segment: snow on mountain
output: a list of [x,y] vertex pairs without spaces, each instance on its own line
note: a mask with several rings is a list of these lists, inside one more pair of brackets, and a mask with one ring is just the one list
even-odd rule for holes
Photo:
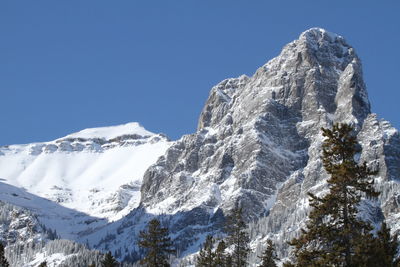
[[[378,225],[384,217],[393,231],[400,232],[400,137],[397,130],[371,112],[367,91],[363,79],[361,62],[354,50],[342,37],[319,28],[313,28],[302,33],[298,39],[286,45],[278,56],[259,68],[251,77],[243,76],[224,80],[212,88],[208,99],[200,115],[197,131],[171,143],[163,136],[150,133],[135,123],[114,127],[87,129],[50,142],[0,147],[0,200],[23,207],[36,214],[48,228],[55,229],[63,236],[89,245],[103,251],[111,250],[120,259],[136,260],[141,256],[137,246],[138,234],[150,219],[156,216],[169,228],[178,250],[178,256],[188,263],[209,232],[221,238],[225,219],[235,205],[243,206],[248,223],[253,251],[250,257],[251,266],[256,266],[266,238],[270,238],[276,243],[280,258],[288,257],[289,249],[287,241],[296,235],[306,220],[309,209],[307,192],[325,193],[327,175],[320,160],[322,140],[321,127],[331,127],[334,122],[349,122],[355,127],[362,150],[360,159],[379,171],[374,180],[381,194],[377,202],[364,201],[360,215]],[[64,256],[54,255],[54,263]]]
[[[140,197],[140,188],[145,170],[152,164],[166,151],[170,144],[165,136],[152,133],[146,130],[137,123],[129,123],[124,125],[109,127],[87,129],[50,142],[0,147],[0,174],[1,182],[7,184],[0,187],[0,200],[4,200],[21,206],[39,210],[40,213],[51,210],[58,212],[56,208],[50,209],[44,208],[50,205],[67,208],[71,212],[75,212],[102,219],[117,220],[139,205]],[[17,196],[12,199],[6,194],[12,191],[20,191],[13,193],[24,197],[19,200]],[[24,201],[22,200],[35,198],[36,202]],[[65,217],[59,208],[60,216]],[[52,201],[47,204],[46,199]]]
[[378,224],[385,215],[394,231],[400,231],[395,221],[400,210],[399,194],[400,186],[400,141],[398,131],[371,113],[366,87],[363,80],[361,62],[354,50],[342,37],[319,28],[313,28],[301,34],[298,39],[285,46],[280,54],[258,69],[252,77],[242,76],[225,80],[213,87],[201,114],[196,132],[182,137],[171,145],[163,156],[145,172],[141,190],[140,206],[126,217],[91,236],[92,240],[104,240],[95,246],[100,249],[131,250],[136,246],[137,233],[152,216],[159,216],[170,229],[182,257],[197,251],[206,233],[220,236],[225,217],[235,205],[242,205],[248,222],[253,222],[251,232],[254,250],[250,260],[255,265],[263,245],[261,241],[268,237],[276,242],[280,257],[287,257],[289,250],[286,242],[294,237],[306,220],[309,209],[307,192],[325,192],[327,175],[320,160],[322,142],[321,127],[331,127],[334,122],[351,123],[356,128],[363,151],[360,158],[372,166],[379,166],[380,171],[375,179],[382,192],[379,202],[366,204],[363,216]]
[[154,135],[154,133],[148,131],[144,128],[137,122],[133,122],[125,124],[116,126],[106,127],[102,127],[85,129],[75,133],[70,134],[62,139],[69,138],[84,138],[88,139],[99,138],[103,138],[107,140],[122,136],[129,135],[136,135],[144,137]]

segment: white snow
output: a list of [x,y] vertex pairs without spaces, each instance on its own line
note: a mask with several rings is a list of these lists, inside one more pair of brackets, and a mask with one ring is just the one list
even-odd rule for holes
[[[82,150],[61,149],[59,140],[39,144],[17,145],[6,147],[0,147],[0,199],[29,209],[40,215],[40,219],[65,237],[72,237],[74,233],[90,227],[81,221],[97,219],[103,223],[116,220],[127,214],[139,204],[140,198],[140,188],[144,172],[152,164],[164,153],[170,144],[165,138],[147,131],[137,123],[129,123],[121,126],[87,129],[66,137],[97,138],[111,139],[123,135],[137,134],[149,136],[138,141],[126,142],[114,142],[105,144],[101,149],[94,150],[87,146],[88,140],[84,141]],[[47,146],[59,148],[49,152],[43,148]],[[75,223],[82,223],[78,228]],[[91,228],[98,223],[90,224]],[[73,141],[72,145],[79,141]]]
[[58,266],[69,257],[73,256],[73,254],[69,255],[65,255],[62,253],[56,253],[47,255],[47,254],[43,252],[44,253],[39,253],[35,255],[35,259],[30,262],[26,265],[23,267],[31,267],[40,265],[42,262],[46,261],[48,267],[54,267]]
[[142,136],[150,136],[155,134],[148,131],[137,122],[132,122],[126,124],[114,126],[106,127],[91,128],[80,131],[66,136],[65,138],[84,138],[88,139],[93,138],[103,138],[108,140],[119,136],[136,134]]

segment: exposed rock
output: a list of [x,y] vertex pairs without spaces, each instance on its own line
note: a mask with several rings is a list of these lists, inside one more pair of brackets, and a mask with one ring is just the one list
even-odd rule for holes
[[[210,229],[210,220],[217,211],[226,215],[237,204],[243,206],[248,221],[261,220],[258,226],[260,230],[252,238],[259,240],[260,235],[268,235],[277,240],[283,254],[287,254],[285,242],[295,235],[306,218],[309,209],[307,192],[325,192],[327,176],[320,161],[322,137],[320,127],[329,127],[336,122],[351,123],[356,128],[362,148],[361,160],[366,160],[371,167],[380,169],[376,184],[381,190],[381,208],[394,230],[398,231],[400,227],[395,221],[399,212],[400,145],[398,132],[385,121],[379,121],[370,111],[370,105],[362,75],[361,63],[354,50],[342,37],[318,28],[313,28],[301,34],[299,39],[285,46],[280,55],[258,69],[252,77],[242,76],[238,78],[224,80],[213,88],[200,116],[197,132],[184,137],[171,146],[163,157],[145,173],[141,194],[141,205],[148,213],[173,215],[182,212],[186,213],[174,222],[174,231],[180,241],[194,237],[182,235],[182,230],[196,225]],[[366,217],[379,222],[379,217],[371,211]],[[376,205],[370,202],[368,210],[373,210]]]
[[[120,220],[106,225],[97,224],[97,218],[84,219],[83,224],[91,225],[86,230],[78,233],[80,243],[90,239],[90,245],[100,249],[118,252],[119,258],[136,259],[141,252],[136,248],[138,232],[156,215],[169,228],[177,246],[180,258],[196,252],[207,233],[221,236],[225,217],[237,205],[241,205],[244,209],[246,219],[250,224],[253,253],[249,259],[254,264],[266,238],[274,240],[281,258],[288,256],[289,248],[286,242],[295,236],[306,221],[309,208],[307,192],[322,194],[327,191],[326,176],[320,157],[322,140],[321,127],[329,127],[336,122],[350,123],[355,127],[362,150],[358,157],[372,168],[379,171],[375,178],[376,185],[381,194],[378,201],[362,201],[360,216],[378,225],[384,217],[394,232],[400,231],[400,137],[397,130],[371,112],[366,88],[363,80],[361,63],[354,50],[342,37],[319,28],[313,28],[301,34],[299,38],[285,46],[280,55],[259,68],[252,77],[242,76],[225,80],[213,87],[199,119],[197,131],[174,142],[160,158],[145,173],[142,182],[124,184],[109,196],[96,199],[96,194],[103,192],[95,186],[91,188],[91,207],[98,206],[101,212],[120,211],[131,212]],[[114,136],[109,130],[85,130],[50,143],[31,145],[29,152],[32,156],[62,152],[71,153],[78,151],[101,153],[115,147],[133,146],[167,140],[161,135],[148,136],[146,131],[140,128],[139,133]],[[74,192],[54,188],[54,196],[58,197],[60,203],[68,202]],[[14,147],[2,147],[0,154],[10,154]],[[132,197],[140,186],[140,202]],[[98,132],[104,134],[102,138],[92,137]]]

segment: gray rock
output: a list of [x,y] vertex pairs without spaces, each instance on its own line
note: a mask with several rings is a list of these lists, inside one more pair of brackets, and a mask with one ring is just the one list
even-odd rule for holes
[[[285,242],[294,237],[305,221],[309,210],[307,192],[325,192],[327,176],[320,161],[322,137],[320,127],[329,127],[336,122],[346,122],[355,126],[362,147],[361,160],[367,161],[370,166],[380,170],[376,178],[378,187],[382,192],[379,203],[367,203],[365,217],[378,222],[382,219],[377,211],[381,209],[395,231],[400,230],[400,224],[395,221],[399,213],[400,142],[398,132],[385,121],[379,121],[375,115],[370,113],[370,105],[362,74],[361,63],[354,50],[342,37],[318,28],[313,28],[301,34],[299,39],[285,46],[280,55],[258,69],[252,77],[243,76],[225,80],[213,87],[200,117],[197,132],[183,137],[174,144],[158,162],[147,170],[141,190],[141,207],[153,214],[183,214],[172,228],[178,240],[194,238],[183,234],[184,230],[195,225],[210,228],[210,218],[218,211],[226,215],[237,204],[243,205],[247,221],[259,221],[252,226],[258,230],[253,233],[253,240],[268,236],[276,240],[282,255],[286,256],[288,251]],[[192,215],[193,210],[202,215]]]

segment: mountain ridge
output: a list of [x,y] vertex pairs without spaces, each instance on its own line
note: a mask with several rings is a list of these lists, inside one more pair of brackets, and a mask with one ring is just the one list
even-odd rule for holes
[[[323,168],[320,155],[323,138],[320,131],[321,127],[329,127],[336,122],[345,122],[354,125],[361,148],[360,159],[379,172],[375,177],[376,185],[382,193],[377,202],[364,201],[360,215],[378,226],[384,217],[394,232],[400,231],[400,139],[398,131],[385,120],[379,120],[376,114],[371,113],[371,107],[363,78],[361,62],[354,50],[341,36],[319,28],[313,28],[301,33],[298,39],[284,46],[281,53],[256,70],[251,77],[244,75],[237,78],[225,79],[212,88],[199,118],[197,131],[170,143],[163,135],[144,136],[126,133],[120,138],[83,138],[73,134],[57,140],[56,148],[37,147],[33,156],[50,155],[54,153],[79,153],[86,150],[95,154],[103,154],[110,150],[160,144],[160,148],[137,180],[135,205],[128,206],[123,215],[81,233],[75,240],[103,251],[111,250],[121,259],[137,260],[141,255],[136,243],[139,232],[151,218],[157,217],[169,228],[178,250],[178,257],[189,265],[207,234],[212,234],[220,238],[224,237],[223,225],[226,217],[235,206],[241,205],[244,209],[252,242],[251,266],[256,265],[265,240],[269,237],[276,243],[280,259],[290,256],[287,241],[294,237],[306,220],[309,209],[307,192],[322,193],[327,191],[326,180],[328,176]],[[89,131],[82,134],[91,134],[97,130]],[[108,212],[100,210],[99,214]],[[128,151],[124,158],[132,152]]]
[[44,197],[73,209],[95,216],[114,220],[121,217],[128,211],[118,214],[128,206],[137,205],[141,180],[144,170],[150,165],[162,154],[169,145],[169,139],[163,135],[154,134],[146,130],[137,123],[131,123],[112,127],[91,128],[48,142],[0,147],[0,177],[12,185],[25,188],[31,193]]

